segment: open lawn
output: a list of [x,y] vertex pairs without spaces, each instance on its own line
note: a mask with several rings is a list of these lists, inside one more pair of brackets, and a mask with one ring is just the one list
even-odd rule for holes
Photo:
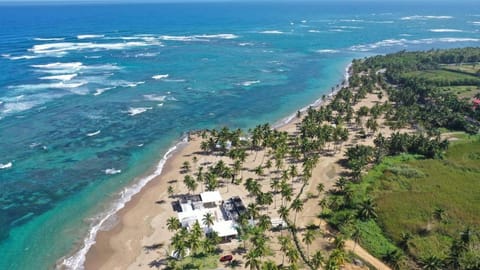
[[450,86],[440,87],[440,89],[456,94],[460,99],[465,98],[472,98],[478,93],[480,93],[480,87],[478,86],[467,86],[463,85],[461,86]]
[[478,86],[480,83],[480,78],[477,76],[456,72],[445,70],[423,70],[419,71],[416,71],[404,73],[402,76],[404,78],[410,78],[414,77],[418,79],[426,82],[435,86]]
[[445,70],[457,71],[470,74],[475,75],[479,74],[480,70],[480,65],[477,63],[473,63],[475,64],[469,64],[451,65],[442,65],[442,68],[447,69]]
[[475,140],[457,142],[452,144],[443,160],[412,160],[405,162],[395,162],[383,170],[383,172],[379,177],[381,188],[375,192],[378,209],[378,223],[383,229],[387,237],[399,243],[401,233],[409,232],[413,237],[408,248],[413,256],[418,258],[430,255],[438,255],[443,257],[447,252],[453,237],[457,237],[460,231],[469,225],[476,227],[480,227],[480,194],[478,188],[480,184],[480,141],[477,136]]

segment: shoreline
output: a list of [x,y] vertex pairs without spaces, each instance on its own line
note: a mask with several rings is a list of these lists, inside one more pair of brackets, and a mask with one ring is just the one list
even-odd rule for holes
[[[113,255],[114,251],[111,246],[112,236],[124,230],[125,226],[125,216],[134,211],[134,209],[145,196],[148,191],[155,190],[165,184],[164,176],[168,174],[175,159],[180,158],[182,151],[192,143],[188,139],[188,135],[184,135],[175,143],[171,146],[152,170],[139,178],[139,180],[124,188],[118,193],[118,197],[111,204],[112,206],[105,212],[99,214],[95,222],[91,225],[87,235],[83,240],[81,245],[71,253],[57,260],[56,269],[95,269],[100,268],[101,262]],[[332,92],[323,95],[308,105],[301,108],[295,112],[273,123],[271,128],[285,130],[295,129],[295,125],[298,120],[296,117],[297,111],[304,112],[310,107],[317,108],[323,105],[339,92],[339,90],[348,85],[348,81],[351,74],[352,61],[346,67],[342,78],[335,88],[334,85]],[[155,230],[151,227],[150,230],[144,232],[149,235]],[[108,224],[113,218],[116,220],[112,224]],[[109,228],[104,228],[107,223]],[[189,134],[195,133],[190,131]]]

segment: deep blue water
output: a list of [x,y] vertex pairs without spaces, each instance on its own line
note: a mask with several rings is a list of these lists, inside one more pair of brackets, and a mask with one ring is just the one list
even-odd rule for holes
[[113,205],[135,191],[131,185],[140,181],[154,170],[162,156],[187,130],[227,126],[245,128],[267,121],[273,123],[291,114],[325,94],[342,79],[345,67],[353,58],[402,50],[476,46],[480,44],[480,5],[458,2],[454,4],[322,3],[266,3],[99,5],[0,6],[0,255],[0,269],[51,269],[57,260],[83,246],[90,227],[98,222]]

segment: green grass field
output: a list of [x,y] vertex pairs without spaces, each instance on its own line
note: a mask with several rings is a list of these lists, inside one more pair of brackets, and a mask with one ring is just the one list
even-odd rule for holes
[[[383,173],[377,175],[379,182],[377,182],[378,188],[375,192],[375,196],[378,207],[378,223],[383,230],[386,237],[398,243],[402,232],[410,232],[413,237],[408,251],[415,257],[419,258],[430,255],[445,256],[453,238],[466,226],[480,227],[480,170],[480,141],[478,137],[474,140],[458,142],[452,144],[443,160],[412,160],[404,162],[390,161],[388,166],[384,166]],[[433,216],[435,209],[444,209],[444,220],[439,220]]]
[[480,83],[480,78],[477,76],[446,70],[424,70],[422,71],[416,71],[404,73],[402,77],[406,78],[410,78],[414,77],[436,86],[478,86]]
[[471,74],[473,75],[477,75],[480,70],[480,66],[477,62],[476,64],[470,64],[452,65],[442,65],[442,68],[448,70],[454,71],[458,71]]
[[441,87],[439,88],[445,91],[451,92],[457,95],[460,99],[465,98],[472,98],[478,93],[480,93],[480,88],[477,86],[444,86],[446,87]]

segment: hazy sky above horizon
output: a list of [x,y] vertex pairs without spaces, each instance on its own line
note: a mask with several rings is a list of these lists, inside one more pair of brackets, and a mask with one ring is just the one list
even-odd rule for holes
[[[187,2],[247,2],[240,0],[0,0],[0,3],[25,3],[29,2],[40,3],[49,3],[53,2],[66,4],[69,3],[87,2],[94,3],[143,3],[148,2],[157,3],[164,3]],[[301,1],[316,2],[335,2],[339,1],[348,2],[373,2],[377,1],[388,2],[395,2],[399,3],[404,2],[458,2],[458,0],[454,1],[450,0],[383,0],[385,1],[379,0],[303,0]],[[283,2],[297,2],[294,0],[246,0],[249,2],[274,2],[278,1]],[[459,0],[466,2],[471,2],[474,0]]]

